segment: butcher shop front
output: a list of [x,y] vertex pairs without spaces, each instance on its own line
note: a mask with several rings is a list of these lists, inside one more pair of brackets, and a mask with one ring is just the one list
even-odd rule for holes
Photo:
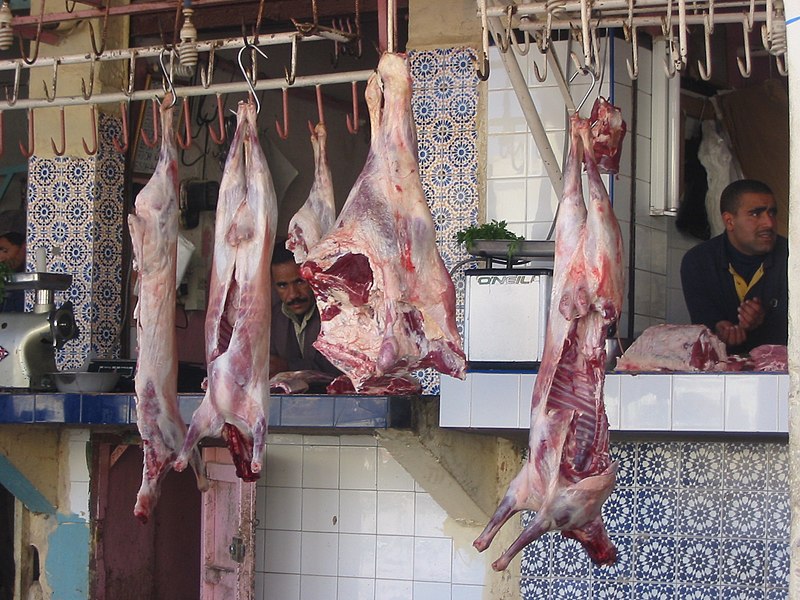
[[770,346],[778,356],[730,350],[709,330],[691,323],[679,274],[685,252],[726,229],[717,215],[720,191],[734,179],[763,180],[776,199],[775,232],[788,238],[790,227],[789,117],[796,77],[790,59],[797,7],[776,0],[696,2],[473,2],[281,2],[277,1],[101,4],[13,3],[0,6],[0,33],[8,26],[24,43],[0,46],[0,137],[0,257],[21,247],[24,263],[1,262],[0,371],[0,598],[113,599],[385,600],[790,598],[797,591],[791,568],[793,486],[790,343]]

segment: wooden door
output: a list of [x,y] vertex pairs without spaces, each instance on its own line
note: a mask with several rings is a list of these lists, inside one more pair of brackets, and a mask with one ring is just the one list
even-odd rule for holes
[[203,531],[202,536],[202,575],[201,600],[252,600],[254,596],[255,523],[256,484],[244,482],[237,477],[229,452],[226,448],[204,448],[203,457],[206,463],[210,489],[203,495],[202,514]]

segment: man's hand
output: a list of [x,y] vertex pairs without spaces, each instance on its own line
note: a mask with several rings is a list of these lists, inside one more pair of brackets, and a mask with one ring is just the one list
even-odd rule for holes
[[743,343],[746,338],[746,331],[739,325],[735,325],[728,321],[720,321],[715,326],[715,334],[728,346],[737,346]]
[[739,326],[745,331],[751,331],[757,328],[763,323],[765,316],[765,311],[759,298],[743,300],[738,309]]

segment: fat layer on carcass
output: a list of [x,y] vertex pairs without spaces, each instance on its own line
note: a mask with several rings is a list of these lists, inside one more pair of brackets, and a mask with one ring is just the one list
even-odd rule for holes
[[381,58],[377,71],[368,81],[366,95],[371,121],[372,139],[367,161],[331,231],[311,249],[300,273],[314,288],[322,321],[321,333],[314,346],[350,378],[357,393],[382,378],[389,381],[395,375],[404,380],[409,370],[433,366],[438,371],[460,378],[464,376],[465,358],[455,320],[455,293],[452,281],[437,250],[433,220],[422,189],[418,167],[416,133],[411,113],[411,79],[404,56],[386,52]]
[[[485,550],[504,523],[515,513],[526,508],[537,513],[522,533],[492,566],[496,570],[503,570],[521,549],[548,531],[560,530],[564,536],[578,539],[596,564],[610,564],[616,560],[616,549],[609,539],[601,517],[602,504],[610,494],[615,483],[617,464],[611,461],[608,445],[608,424],[603,401],[606,356],[605,341],[608,329],[619,317],[623,295],[623,251],[620,231],[595,161],[589,121],[575,115],[570,120],[570,149],[564,171],[564,186],[556,223],[555,254],[552,295],[543,356],[533,391],[530,436],[527,460],[484,530],[473,544],[480,551]],[[586,166],[589,193],[588,212],[582,196],[581,162]]]
[[324,123],[318,123],[311,131],[311,141],[315,162],[314,181],[307,200],[289,222],[286,248],[293,252],[296,262],[301,263],[305,260],[309,250],[315,244],[330,230],[336,218],[334,192],[332,179],[327,157],[327,131]]
[[[159,158],[152,177],[136,197],[134,211],[128,218],[138,285],[138,299],[134,311],[137,333],[138,356],[134,380],[138,428],[142,439],[144,458],[142,481],[133,514],[146,523],[158,499],[160,483],[171,467],[185,439],[186,426],[180,414],[177,397],[177,341],[175,325],[177,244],[178,236],[178,197],[177,156],[169,97],[162,104],[161,115],[162,139]],[[207,488],[203,464],[198,451],[194,449],[188,457],[198,478],[198,487]]]
[[230,449],[238,476],[247,481],[258,479],[266,441],[267,423],[266,416],[269,397],[269,377],[268,368],[271,307],[270,286],[270,266],[277,215],[277,202],[270,172],[258,139],[255,105],[240,102],[237,114],[237,126],[223,173],[216,213],[214,248],[205,331],[207,370],[206,393],[200,406],[195,412],[176,468],[183,468],[189,452],[202,437],[222,435]]

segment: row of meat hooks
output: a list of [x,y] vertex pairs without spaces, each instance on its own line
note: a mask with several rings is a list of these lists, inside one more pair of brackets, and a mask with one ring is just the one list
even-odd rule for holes
[[[173,64],[174,52],[163,47],[159,55],[159,65],[162,76],[162,94],[171,98],[170,108],[174,107],[181,97],[181,114],[178,119],[179,127],[184,129],[184,133],[176,132],[176,141],[181,148],[188,149],[192,143],[189,98],[183,91],[179,94],[173,82]],[[267,58],[266,53],[252,43],[245,43],[238,51],[237,59],[249,96],[256,106],[256,112],[260,113],[261,105],[257,92],[258,85],[256,55]],[[283,104],[283,124],[275,121],[277,136],[285,140],[289,136],[288,101],[288,86],[307,87],[313,84],[316,90],[318,121],[324,123],[322,84],[311,81],[305,86],[296,74],[296,52],[293,51],[292,72],[286,71],[285,84],[282,88]],[[208,124],[209,135],[217,145],[225,144],[226,136],[224,122],[224,104],[222,93],[216,92],[216,113]],[[111,139],[116,152],[126,153],[129,143],[128,112],[126,102],[120,102],[122,124],[120,136]],[[158,144],[158,115],[160,104],[159,98],[150,91],[154,132],[151,139],[143,128],[138,134],[145,145],[152,148]],[[358,92],[357,79],[348,79],[351,85],[353,113],[346,115],[346,126],[351,135],[359,132]],[[90,107],[93,137],[91,145],[82,137],[82,146],[87,155],[94,156],[98,151],[97,132],[97,103]],[[34,111],[28,108],[28,126],[29,148],[19,141],[20,152],[28,159],[34,154]],[[60,108],[60,144],[51,138],[52,151],[58,156],[62,156],[66,149],[64,104]],[[210,89],[210,78],[213,72],[213,58],[209,58],[208,75],[202,72],[203,88]],[[3,152],[3,111],[0,109],[0,156]],[[251,50],[252,65],[248,68],[244,65],[244,57],[247,50]],[[365,79],[372,71],[355,72],[359,79]],[[169,67],[165,63],[166,55],[170,56]],[[218,131],[210,124],[217,121]],[[313,132],[313,126],[309,121],[309,129]]]
[[[89,156],[97,153],[97,105],[119,102],[122,116],[122,134],[112,142],[117,151],[126,153],[128,145],[127,107],[133,101],[152,100],[155,112],[159,97],[171,91],[173,106],[181,96],[185,135],[178,134],[178,143],[185,148],[191,144],[188,104],[189,96],[216,95],[219,133],[209,126],[210,137],[219,145],[225,142],[222,94],[245,92],[261,107],[256,91],[284,88],[284,126],[276,124],[279,137],[288,138],[288,88],[316,86],[320,118],[322,114],[320,86],[329,84],[350,83],[353,89],[353,115],[347,117],[347,128],[352,133],[358,132],[358,113],[357,82],[368,79],[371,70],[298,77],[297,62],[299,42],[329,40],[334,42],[334,67],[341,53],[361,58],[360,0],[354,0],[355,18],[334,19],[330,28],[319,23],[316,0],[312,0],[313,22],[307,23],[292,19],[296,32],[259,35],[264,0],[260,0],[257,18],[249,40],[243,24],[243,37],[199,42],[192,20],[193,10],[190,0],[178,0],[175,21],[176,38],[171,46],[108,50],[106,40],[109,15],[132,15],[133,7],[112,7],[108,1],[102,13],[102,26],[99,44],[89,17],[98,17],[90,11],[75,11],[75,0],[65,0],[68,19],[88,19],[92,51],[81,55],[45,57],[39,55],[44,22],[61,22],[65,13],[45,15],[44,1],[38,17],[30,55],[25,52],[20,34],[20,59],[0,61],[0,70],[14,70],[14,78],[11,94],[5,86],[5,102],[0,102],[0,155],[3,151],[3,110],[27,109],[30,146],[19,143],[21,153],[27,158],[33,155],[34,108],[60,107],[60,144],[51,138],[52,151],[60,157],[66,150],[64,107],[91,102],[92,142],[82,138],[83,149]],[[257,81],[257,55],[268,57],[260,46],[291,43],[291,67],[285,67],[285,78]],[[94,90],[96,62],[122,59],[129,62],[127,84],[118,92],[96,94]],[[236,49],[244,82],[213,84],[215,56],[219,50]],[[59,66],[88,63],[89,83],[81,76],[81,95],[57,97]],[[163,93],[151,89],[134,90],[136,60],[155,56],[159,59]],[[52,66],[52,80],[43,82],[44,98],[19,98],[22,69]],[[173,67],[176,61],[181,67],[197,67],[199,52],[209,52],[205,68],[198,67],[201,85],[185,86],[176,90],[173,84]],[[32,25],[26,17],[13,18],[7,0],[0,5],[0,49],[9,49],[15,36],[10,22]],[[247,48],[251,50],[251,69],[245,69],[241,59]],[[151,139],[142,131],[142,142],[151,146]],[[183,20],[178,42],[177,29],[181,12]],[[165,68],[164,57],[169,53],[169,69]]]
[[[657,28],[666,41],[665,74],[671,78],[685,69],[688,63],[688,31],[690,26],[703,26],[705,59],[696,61],[700,77],[705,80],[711,79],[711,36],[717,23],[741,23],[744,57],[737,57],[737,65],[742,77],[747,78],[752,74],[750,35],[756,23],[762,22],[760,32],[764,49],[775,58],[777,71],[785,77],[788,73],[786,66],[786,35],[785,12],[782,0],[751,0],[728,2],[713,0],[698,2],[689,0],[545,0],[541,2],[488,8],[485,0],[477,0],[482,29],[481,61],[475,64],[479,79],[486,80],[489,76],[489,18],[503,19],[502,33],[495,36],[495,45],[504,54],[511,48],[520,55],[528,54],[532,40],[545,58],[550,50],[553,29],[569,29],[582,44],[585,67],[599,75],[598,48],[598,29],[622,28],[626,42],[631,42],[631,58],[626,60],[629,77],[638,78],[638,32],[642,27]],[[547,78],[546,60],[542,71],[534,61],[534,76],[541,82]],[[522,41],[518,41],[514,28],[521,32]],[[763,10],[756,10],[757,3]]]

